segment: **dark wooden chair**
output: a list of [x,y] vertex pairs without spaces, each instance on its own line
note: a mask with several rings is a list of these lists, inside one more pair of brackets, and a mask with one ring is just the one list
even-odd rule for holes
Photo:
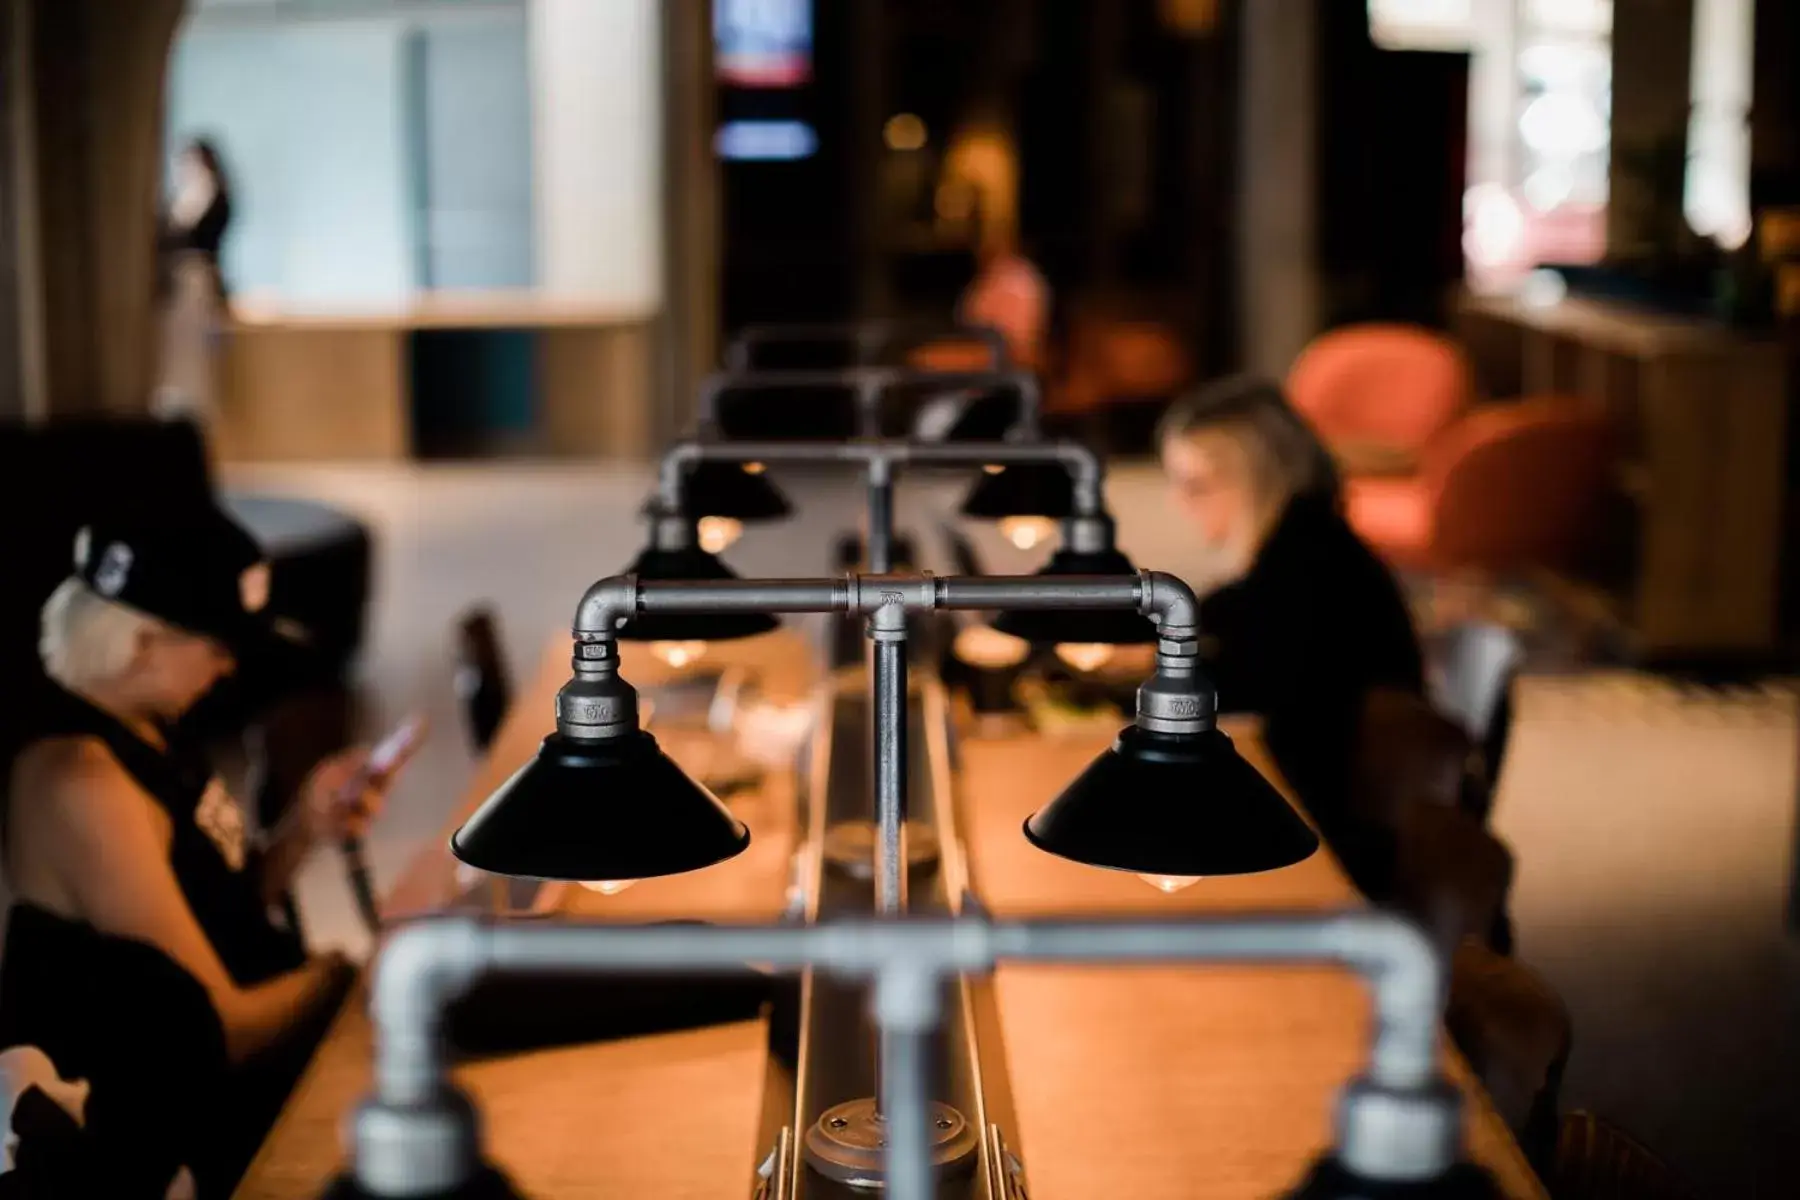
[[477,754],[486,754],[512,702],[512,683],[500,643],[497,619],[491,608],[480,606],[465,613],[457,623],[455,686],[464,711],[467,735]]
[[1699,1200],[1696,1191],[1651,1151],[1619,1129],[1591,1113],[1575,1111],[1562,1119],[1553,1162],[1545,1176],[1553,1200]]
[[1511,691],[1525,653],[1521,640],[1516,632],[1488,621],[1459,624],[1443,635],[1433,653],[1432,684],[1436,706],[1459,724],[1471,740],[1483,775],[1491,786],[1470,801],[1491,805],[1492,784],[1497,783],[1511,730],[1512,714]]
[[1536,1168],[1541,1171],[1553,1155],[1557,1143],[1560,1087],[1572,1045],[1572,1021],[1563,1000],[1535,971],[1473,938],[1466,939],[1451,956],[1451,980],[1445,1019],[1447,1029]]

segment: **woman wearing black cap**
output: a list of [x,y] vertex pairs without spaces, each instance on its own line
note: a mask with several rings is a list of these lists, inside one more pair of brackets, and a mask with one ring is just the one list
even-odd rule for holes
[[91,526],[77,540],[75,570],[44,605],[40,649],[52,685],[30,740],[13,760],[4,811],[5,863],[14,896],[0,981],[0,1046],[29,1043],[45,1050],[67,1076],[92,1082],[96,1104],[126,1103],[113,1127],[141,1153],[192,1165],[204,1195],[228,1193],[353,974],[341,957],[308,957],[297,936],[270,919],[271,907],[313,844],[360,832],[380,801],[359,751],[328,759],[313,772],[288,822],[260,842],[249,836],[242,813],[200,753],[171,733],[178,718],[234,667],[235,658],[284,635],[267,610],[267,570],[252,539],[224,515],[213,511],[178,524]]

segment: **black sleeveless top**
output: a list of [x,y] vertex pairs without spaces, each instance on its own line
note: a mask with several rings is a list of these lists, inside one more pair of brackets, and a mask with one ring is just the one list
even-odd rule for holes
[[[9,915],[0,978],[0,1048],[31,1044],[45,1051],[64,1078],[89,1080],[87,1131],[132,1184],[108,1189],[122,1196],[158,1195],[179,1164],[194,1168],[205,1194],[225,1194],[208,1176],[236,1092],[219,1019],[202,984],[161,950],[147,943],[101,931],[28,902],[15,902]],[[32,738],[92,735],[171,819],[170,863],[187,903],[235,982],[246,987],[303,964],[305,953],[297,937],[271,923],[262,901],[256,856],[248,851],[243,819],[197,749],[174,741],[166,751],[148,744],[113,717],[65,690],[52,688],[35,707]],[[33,800],[8,796],[8,806]]]
[[[295,934],[274,924],[263,901],[259,855],[251,848],[243,813],[213,772],[202,751],[171,733],[166,750],[149,744],[114,717],[64,689],[50,690],[34,724],[34,738],[89,736],[99,739],[118,763],[168,816],[172,829],[168,860],[189,908],[237,986],[249,987],[300,966],[305,962],[304,946]],[[17,797],[13,802],[30,803],[30,797]]]

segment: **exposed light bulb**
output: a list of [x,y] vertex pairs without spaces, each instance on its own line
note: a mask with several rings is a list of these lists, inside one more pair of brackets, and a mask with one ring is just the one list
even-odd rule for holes
[[1002,518],[999,523],[1000,532],[1019,550],[1031,550],[1054,535],[1055,523],[1048,518],[1039,516]]
[[1164,894],[1172,895],[1197,883],[1204,877],[1198,876],[1175,876],[1140,874],[1138,878]]
[[738,540],[743,530],[742,522],[730,517],[704,516],[697,523],[697,533],[699,545],[704,551],[714,554],[720,553]]
[[751,461],[742,464],[742,469],[744,473],[752,475],[761,475],[766,469],[766,465],[759,461]]
[[1029,654],[1030,644],[1026,641],[985,625],[971,624],[959,630],[953,642],[952,651],[956,658],[973,666],[993,669],[1009,667],[1024,661]]
[[1056,656],[1067,665],[1080,672],[1091,672],[1099,669],[1112,659],[1116,648],[1112,645],[1103,643],[1058,643],[1055,648]]
[[982,468],[983,472],[988,475],[999,475],[1005,468],[1002,464],[985,464]]
[[679,669],[699,659],[704,655],[707,645],[704,641],[687,640],[685,641],[661,641],[651,642],[649,647],[652,654],[670,667]]
[[638,880],[610,880],[606,881],[581,881],[580,886],[587,890],[608,896],[616,895],[634,885]]

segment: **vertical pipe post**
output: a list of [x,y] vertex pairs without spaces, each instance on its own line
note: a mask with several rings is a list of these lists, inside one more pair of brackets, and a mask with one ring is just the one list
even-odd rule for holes
[[866,539],[867,569],[870,574],[886,574],[893,571],[894,512],[894,482],[892,466],[886,458],[878,455],[868,461],[866,514],[868,525]]
[[932,1121],[934,1117],[929,1070],[930,1036],[938,1018],[939,974],[909,966],[885,969],[876,978],[873,999],[874,1017],[880,1033],[881,1067],[877,1080],[879,1109],[885,1121],[887,1143],[885,1192],[889,1200],[932,1200],[935,1190]]
[[899,604],[879,608],[870,618],[870,634],[874,641],[874,756],[877,835],[876,844],[876,912],[882,918],[903,916],[907,908],[906,785],[907,753],[907,677],[905,611]]

